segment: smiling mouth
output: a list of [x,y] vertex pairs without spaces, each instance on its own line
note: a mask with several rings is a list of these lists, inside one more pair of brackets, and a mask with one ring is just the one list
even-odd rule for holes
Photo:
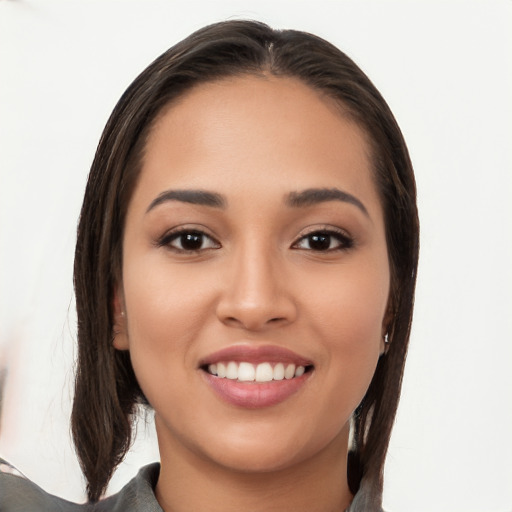
[[243,361],[226,361],[205,365],[201,368],[211,375],[223,379],[227,379],[239,382],[248,383],[266,383],[274,381],[292,380],[312,371],[314,365],[297,365],[292,363],[276,362],[262,362],[258,364],[254,364]]

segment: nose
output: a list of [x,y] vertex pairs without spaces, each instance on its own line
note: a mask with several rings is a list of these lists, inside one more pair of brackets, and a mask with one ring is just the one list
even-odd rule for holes
[[262,331],[279,326],[283,326],[292,323],[297,317],[297,307],[291,292],[291,287],[286,278],[286,273],[275,257],[256,248],[252,250],[239,251],[227,265],[226,271],[223,275],[222,292],[218,302],[216,314],[220,321],[227,325],[251,331]]

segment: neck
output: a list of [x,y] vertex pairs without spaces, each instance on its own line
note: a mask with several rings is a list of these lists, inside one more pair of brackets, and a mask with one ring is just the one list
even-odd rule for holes
[[275,512],[285,510],[293,510],[297,512],[342,512],[348,507],[352,499],[347,482],[347,437],[344,433],[312,457],[286,468],[274,471],[240,471],[222,466],[213,461],[191,452],[178,443],[165,441],[159,436],[161,459],[161,470],[156,489],[156,497],[164,512],[187,512],[191,510],[202,510],[210,512],[231,512],[243,510],[254,512]]

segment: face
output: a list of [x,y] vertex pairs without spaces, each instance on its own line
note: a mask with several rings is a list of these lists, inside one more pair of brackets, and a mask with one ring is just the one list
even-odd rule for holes
[[123,244],[122,282],[118,286],[115,310],[120,333],[115,338],[116,349],[129,350],[138,382],[155,411],[162,460],[172,452],[174,457],[198,457],[232,469],[244,471],[270,471],[293,466],[331,450],[346,453],[349,418],[369,387],[382,347],[390,278],[382,209],[372,174],[368,145],[363,132],[332,102],[300,82],[286,78],[241,77],[196,87],[162,114],[148,140],[140,178],[128,207]]

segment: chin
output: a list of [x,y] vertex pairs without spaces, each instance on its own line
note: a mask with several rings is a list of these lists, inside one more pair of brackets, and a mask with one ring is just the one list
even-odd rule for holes
[[243,436],[239,431],[237,436],[227,434],[222,443],[217,437],[217,443],[209,445],[207,452],[211,461],[225,468],[242,473],[270,473],[284,471],[328,452],[333,453],[332,448],[338,445],[342,451],[346,451],[348,443],[348,426],[334,433],[326,432],[322,435],[317,431],[315,436],[310,436],[303,430],[294,432],[289,429],[282,429],[278,431],[269,429],[258,429],[258,432],[246,431]]

